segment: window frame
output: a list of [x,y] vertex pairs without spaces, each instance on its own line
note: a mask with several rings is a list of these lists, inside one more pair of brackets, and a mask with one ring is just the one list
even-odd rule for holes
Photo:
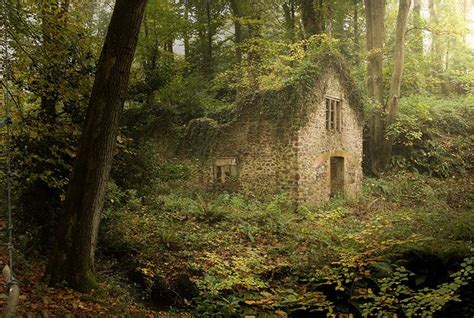
[[327,95],[325,97],[325,109],[326,119],[325,126],[328,131],[342,132],[343,128],[343,117],[342,104],[342,100],[343,99]]
[[222,157],[216,159],[213,165],[213,181],[216,183],[223,184],[227,182],[229,178],[237,177],[237,159],[232,157]]

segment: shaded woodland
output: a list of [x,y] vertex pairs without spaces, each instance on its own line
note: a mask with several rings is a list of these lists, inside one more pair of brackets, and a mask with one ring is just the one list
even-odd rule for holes
[[[2,265],[10,264],[15,281],[8,274],[5,295],[14,281],[21,291],[16,316],[230,317],[472,317],[474,313],[474,169],[474,1],[468,0],[53,0],[2,0],[2,115],[0,119],[2,151],[2,213],[0,227],[5,230],[0,257]],[[289,117],[293,83],[308,88],[328,65],[338,65],[363,114],[363,176],[358,196],[332,195],[329,201],[316,205],[301,204],[285,191],[263,196],[229,187],[200,186],[210,167],[196,155],[206,151],[216,127],[231,125],[241,113],[243,104],[266,97],[255,115],[278,119]],[[7,296],[0,298],[1,309],[6,307]]]

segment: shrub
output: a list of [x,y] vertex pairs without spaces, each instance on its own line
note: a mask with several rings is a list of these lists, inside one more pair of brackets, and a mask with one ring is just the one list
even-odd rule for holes
[[474,129],[474,101],[473,96],[453,98],[446,100],[434,97],[427,97],[416,95],[403,98],[400,105],[400,115],[398,120],[390,129],[389,133],[396,136],[392,164],[394,168],[421,172],[440,177],[459,175],[472,171],[474,159],[472,149],[474,145],[473,133]]

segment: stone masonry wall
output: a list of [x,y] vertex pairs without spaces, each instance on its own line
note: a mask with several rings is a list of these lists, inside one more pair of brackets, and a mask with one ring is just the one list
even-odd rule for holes
[[292,177],[296,172],[296,149],[289,147],[289,142],[293,137],[294,133],[278,130],[274,123],[249,113],[243,115],[236,121],[223,128],[219,136],[214,152],[215,158],[233,157],[237,159],[237,168],[238,174],[237,179],[239,190],[246,194],[258,196],[263,196],[277,193],[281,191],[287,192],[296,197],[296,184]]
[[[360,190],[362,177],[362,119],[359,112],[350,107],[348,99],[336,75],[329,70],[327,75],[316,86],[312,94],[306,98],[304,125],[297,127],[291,121],[287,123],[288,127],[281,127],[282,124],[254,113],[251,107],[243,110],[235,121],[220,127],[206,165],[210,167],[220,158],[235,158],[237,163],[236,190],[250,195],[260,197],[281,192],[285,192],[302,203],[315,206],[329,199],[331,189],[330,170],[330,157],[335,156],[344,158],[344,194],[349,197],[355,197]],[[326,112],[325,95],[341,99],[342,103],[342,132],[326,130]],[[212,169],[208,179],[212,182]]]
[[323,84],[326,89],[325,95],[342,99],[342,132],[326,130],[326,108],[324,96],[307,108],[310,114],[308,124],[301,128],[298,134],[298,171],[299,175],[298,186],[298,201],[311,205],[316,205],[329,199],[331,186],[330,179],[330,157],[335,156],[344,157],[344,192],[347,197],[355,197],[360,189],[362,177],[362,135],[363,131],[361,118],[354,109],[350,107],[347,97],[336,76],[330,73],[325,79]]

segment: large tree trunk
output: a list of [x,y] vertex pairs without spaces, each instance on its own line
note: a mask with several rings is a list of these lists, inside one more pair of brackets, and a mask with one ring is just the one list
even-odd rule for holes
[[320,33],[321,31],[318,24],[316,20],[317,18],[313,0],[301,0],[301,16],[303,27],[305,34],[306,38],[311,36],[312,35]]
[[383,94],[384,90],[383,85],[383,59],[385,31],[384,23],[385,7],[385,1],[377,0],[365,0],[366,24],[366,43],[368,54],[368,92],[369,96],[377,106],[370,115],[368,126],[369,126],[368,147],[371,173],[378,174],[380,148],[382,144],[384,136],[383,113]]
[[102,51],[98,66],[76,160],[66,198],[64,214],[57,238],[57,242],[49,261],[46,274],[50,284],[56,284],[65,281],[77,290],[88,291],[96,285],[94,270],[94,256],[100,218],[108,178],[110,172],[119,120],[127,90],[130,70],[138,38],[139,31],[147,0],[117,0],[115,6]]
[[387,135],[387,128],[394,124],[398,116],[399,110],[399,106],[401,85],[404,67],[405,53],[405,37],[407,24],[407,20],[411,2],[411,0],[399,0],[399,9],[397,18],[394,54],[394,68],[391,78],[389,94],[387,102],[386,113],[384,138],[381,149],[380,160],[381,168],[384,168],[388,163],[391,157],[393,143],[394,139],[394,135]]

